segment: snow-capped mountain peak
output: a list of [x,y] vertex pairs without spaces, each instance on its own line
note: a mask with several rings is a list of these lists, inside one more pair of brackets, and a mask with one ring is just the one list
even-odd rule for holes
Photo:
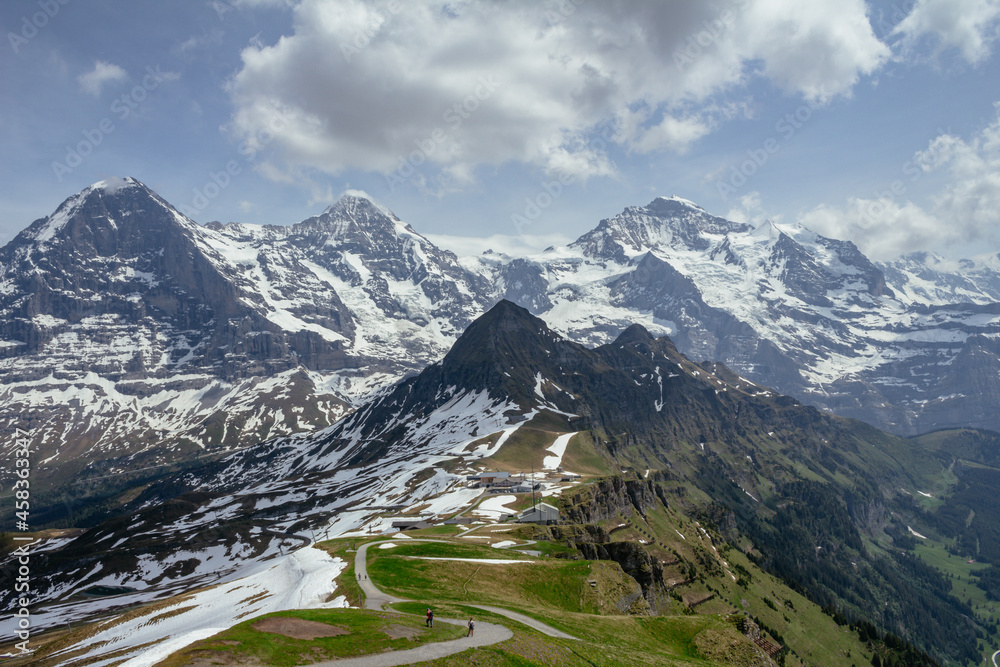
[[129,218],[146,223],[154,220],[159,224],[190,229],[197,227],[195,223],[181,214],[158,195],[133,177],[115,177],[98,181],[65,200],[54,213],[33,223],[14,240],[14,244],[23,243],[50,244],[71,237],[75,244],[81,241],[80,235],[86,229],[94,231],[104,228],[119,230],[119,225]]
[[359,221],[363,221],[370,218],[384,217],[395,222],[401,221],[393,211],[379,203],[364,191],[358,190],[346,190],[338,200],[326,208],[322,215],[332,218],[347,218]]
[[432,244],[400,219],[396,214],[361,191],[351,190],[343,194],[339,200],[325,209],[322,213],[287,228],[290,233],[311,236],[318,234],[327,235],[330,240],[341,239],[335,242],[359,243],[371,247],[372,252],[377,252],[377,248],[386,243],[395,244],[404,239],[409,239],[424,247],[431,248]]
[[678,203],[683,205],[700,211],[706,210],[693,201],[674,195],[668,196],[658,196],[654,202],[661,201],[671,203]]
[[11,260],[18,255],[23,259],[41,256],[49,246],[68,244],[83,257],[93,252],[100,256],[116,255],[120,252],[133,256],[145,249],[163,250],[168,239],[180,234],[188,236],[199,227],[135,178],[105,178],[65,200],[52,215],[35,221],[18,235],[0,254],[0,264],[6,255]]
[[751,226],[726,220],[709,214],[703,209],[684,199],[659,197],[644,207],[629,207],[616,216],[601,221],[595,229],[582,236],[569,246],[582,251],[584,255],[624,263],[651,250],[666,249],[707,250],[713,243],[709,236],[715,237],[729,233],[751,231]]
[[[697,360],[721,361],[747,377],[830,409],[903,433],[957,422],[992,427],[998,392],[965,390],[975,377],[984,388],[996,381],[1000,350],[991,352],[1000,331],[995,303],[1000,302],[1000,275],[989,257],[949,289],[931,269],[941,263],[930,256],[886,269],[887,277],[850,242],[828,239],[804,228],[770,221],[759,227],[718,217],[680,197],[660,197],[606,219],[573,243],[526,259],[491,255],[461,259],[439,248],[362,192],[350,191],[317,216],[291,226],[194,224],[134,178],[106,179],[67,199],[53,215],[34,223],[0,251],[0,405],[14,406],[0,420],[68,424],[37,438],[53,466],[133,454],[137,448],[168,457],[196,448],[238,447],[264,438],[327,426],[378,387],[440,359],[473,320],[502,298],[526,307],[567,338],[593,345],[608,343],[635,322],[656,336],[670,335],[680,351]],[[936,389],[928,384],[953,363],[961,367]],[[958,308],[927,305],[961,301],[983,305]]]
[[[6,379],[0,386],[0,403],[16,410],[0,417],[48,422],[72,412],[67,426],[49,434],[38,431],[38,445],[53,465],[130,455],[148,448],[158,456],[195,447],[209,449],[236,447],[270,436],[327,426],[384,382],[420,368],[444,354],[465,326],[489,304],[481,279],[461,267],[452,253],[442,252],[372,200],[350,193],[320,216],[289,227],[211,224],[203,228],[186,218],[135,178],[102,180],[69,198],[51,216],[38,220],[0,251],[0,363]],[[67,397],[77,397],[78,411],[66,406]]]
[[985,254],[969,259],[949,260],[934,252],[923,251],[909,254],[881,265],[888,282],[906,303],[952,304],[965,303],[984,305],[1000,302],[1000,254]]
[[782,229],[770,219],[767,219],[749,233],[754,237],[760,239],[766,239],[770,242],[777,241],[781,234],[784,233]]
[[145,188],[145,186],[137,180],[132,177],[109,177],[109,178],[96,182],[86,189],[92,191],[99,190],[110,195],[115,194],[121,190],[126,188],[137,187]]

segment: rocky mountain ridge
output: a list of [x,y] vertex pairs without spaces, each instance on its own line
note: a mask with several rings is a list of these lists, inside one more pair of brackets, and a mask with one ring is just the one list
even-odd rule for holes
[[[683,199],[660,197],[645,207],[629,207],[568,246],[516,261],[483,254],[479,264],[510,297],[514,295],[561,333],[593,345],[606,342],[631,323],[640,322],[656,335],[669,334],[683,353],[697,360],[720,360],[742,375],[833,412],[861,419],[891,432],[909,434],[964,425],[1000,429],[994,406],[1000,398],[1000,360],[997,356],[1000,306],[991,296],[990,277],[1000,277],[987,261],[968,276],[924,272],[920,279],[906,260],[882,268],[869,261],[851,242],[828,239],[801,227],[767,222],[757,228],[724,220]],[[943,296],[968,297],[948,304]]]
[[53,215],[36,221],[0,251],[0,428],[13,431],[16,426],[32,434],[39,480],[69,478],[91,464],[103,475],[244,446],[281,434],[315,430],[332,424],[372,391],[441,357],[462,329],[488,305],[480,279],[461,268],[453,254],[439,250],[385,210],[366,199],[348,195],[320,215],[290,227],[195,224],[135,179],[107,179],[66,200]]
[[[78,536],[57,541],[34,559],[40,626],[76,623],[107,611],[109,604],[134,604],[256,571],[280,549],[278,537],[305,540],[317,535],[363,535],[365,529],[387,530],[397,512],[441,519],[467,508],[481,493],[464,485],[466,475],[513,450],[522,469],[560,434],[576,435],[573,451],[559,457],[584,455],[608,471],[631,471],[632,481],[597,482],[586,489],[603,497],[595,502],[566,500],[587,520],[613,520],[615,510],[639,515],[660,504],[719,526],[729,540],[763,567],[808,592],[810,598],[902,633],[909,640],[964,662],[975,653],[976,623],[969,605],[949,595],[940,575],[902,567],[908,557],[887,549],[886,525],[898,532],[918,515],[911,499],[949,468],[930,451],[856,421],[828,415],[738,376],[721,364],[696,363],[684,357],[667,337],[656,338],[636,324],[609,343],[591,349],[564,338],[522,308],[504,300],[472,323],[442,360],[397,383],[332,426],[315,433],[278,437],[140,490],[122,514]],[[122,587],[129,592],[111,602],[73,598],[71,594],[97,586]],[[644,549],[636,544],[628,558],[641,568]],[[105,545],[126,545],[102,561]],[[866,538],[884,545],[877,549],[866,546]]]
[[[714,216],[688,200],[661,197],[602,221],[573,244],[521,259],[492,254],[462,259],[437,247],[363,193],[351,192],[319,215],[289,227],[214,223],[198,226],[133,178],[104,180],[65,201],[52,216],[36,221],[0,251],[0,428],[32,431],[42,476],[71,477],[87,466],[102,476],[245,446],[274,436],[325,428],[383,386],[440,359],[468,324],[501,298],[523,304],[559,333],[590,345],[607,344],[634,322],[658,336],[669,335],[682,353],[696,360],[721,361],[741,375],[822,408],[904,435],[952,426],[1000,427],[1000,304],[993,299],[991,263],[976,264],[967,275],[943,273],[941,262],[911,258],[879,267],[849,242],[825,238],[800,227],[767,223],[757,228]],[[946,304],[949,296],[969,298]]]

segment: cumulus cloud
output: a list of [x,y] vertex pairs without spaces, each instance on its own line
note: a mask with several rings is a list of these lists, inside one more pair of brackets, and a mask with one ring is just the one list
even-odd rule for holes
[[769,219],[775,222],[780,222],[782,216],[769,216],[765,211],[762,204],[760,193],[757,191],[753,191],[739,198],[736,206],[732,207],[725,216],[728,219],[736,222],[745,223],[758,227]]
[[829,238],[850,239],[870,258],[876,260],[890,260],[907,253],[934,247],[941,248],[941,243],[950,243],[955,240],[937,217],[908,200],[903,202],[888,197],[879,199],[850,198],[845,206],[821,205],[799,217],[799,221],[802,225]]
[[82,91],[95,97],[99,96],[105,84],[127,80],[127,74],[125,70],[117,65],[99,60],[95,62],[94,69],[78,76],[77,79]]
[[875,71],[889,56],[889,49],[874,36],[863,0],[720,0],[696,3],[678,0],[660,2],[559,0],[488,3],[460,0],[407,3],[396,0],[303,0],[294,9],[294,31],[271,46],[250,46],[242,52],[243,66],[229,85],[235,108],[230,128],[240,140],[264,144],[261,135],[274,136],[275,156],[285,164],[334,174],[354,168],[388,174],[428,170],[440,181],[459,186],[473,181],[476,166],[520,162],[550,173],[565,172],[581,178],[615,173],[606,149],[616,146],[632,152],[684,151],[728,118],[712,98],[744,87],[751,79],[766,78],[794,94],[819,102],[849,93],[860,78]]
[[761,59],[764,74],[790,90],[801,92],[810,101],[825,102],[838,95],[847,94],[863,75],[873,74],[891,55],[889,48],[874,36],[864,0],[843,0],[839,2],[786,2],[778,0],[762,0],[750,3],[745,15],[746,19],[740,27],[740,37],[745,44],[738,54],[742,59]]
[[957,49],[969,64],[979,64],[989,56],[992,44],[997,36],[997,28],[1000,17],[1000,0],[918,0],[913,9],[894,29],[894,33],[902,37],[904,47],[914,49],[924,40],[929,39],[935,43],[935,56],[948,49]]
[[940,219],[948,222],[948,226],[965,239],[972,240],[995,237],[995,231],[1000,223],[1000,104],[996,104],[997,115],[993,122],[980,133],[968,141],[947,134],[940,136],[931,142],[928,149],[917,154],[917,161],[926,172],[945,170],[951,178],[947,186],[933,197],[935,215]]
[[[965,248],[976,243],[996,243],[1000,219],[1000,102],[996,116],[986,128],[968,140],[948,134],[942,134],[931,141],[926,149],[917,152],[904,171],[910,177],[905,181],[899,180],[879,199],[851,198],[844,207],[822,205],[804,214],[799,221],[814,231],[831,237],[851,239],[867,254],[876,259],[889,259],[912,251],[953,247]],[[946,183],[930,194],[928,204],[920,207],[909,199],[910,194],[917,192],[921,179],[936,172]]]

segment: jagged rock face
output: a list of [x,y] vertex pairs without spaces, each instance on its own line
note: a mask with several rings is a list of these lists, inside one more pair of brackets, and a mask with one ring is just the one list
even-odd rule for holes
[[[633,510],[642,516],[651,508],[656,505],[660,488],[651,480],[626,480],[618,476],[600,480],[587,488],[583,493],[569,495],[566,499],[565,513],[568,520],[574,523],[591,524],[613,519],[623,514],[628,516]],[[660,498],[666,507],[665,499]]]
[[[747,233],[754,229],[750,225],[733,222],[707,214],[704,210],[688,202],[674,198],[658,198],[645,207],[629,207],[616,217],[601,221],[595,229],[579,238],[570,246],[579,249],[588,257],[620,262],[628,256],[636,254],[653,247],[668,247],[676,249],[703,251],[709,250],[712,244],[706,236],[733,233]],[[664,225],[663,220],[671,220],[671,225]]]
[[[252,365],[266,366],[271,374],[298,366],[290,360],[293,354],[309,365],[334,369],[345,366],[343,345],[330,344],[310,332],[297,336],[282,330],[246,302],[246,294],[198,246],[199,227],[177,215],[168,205],[135,181],[123,181],[119,185],[94,188],[65,202],[52,218],[38,220],[0,253],[5,279],[2,299],[3,327],[0,333],[6,341],[25,341],[2,348],[8,357],[43,353],[54,339],[89,339],[97,345],[108,341],[110,329],[133,335],[131,340],[121,340],[117,356],[95,351],[66,358],[61,371],[97,372],[109,378],[138,378],[181,361],[192,367],[215,367],[220,376],[260,374]],[[251,368],[241,368],[234,357],[249,363]]]
[[658,560],[650,556],[642,545],[637,542],[610,542],[602,544],[584,543],[576,545],[585,560],[609,560],[617,562],[625,573],[632,577],[641,586],[642,592],[648,601],[658,593],[666,589],[663,567]]
[[499,266],[497,273],[497,288],[498,294],[501,298],[523,306],[532,312],[543,312],[551,308],[552,304],[546,293],[547,287],[543,269],[539,264],[520,258],[515,258]]
[[934,305],[969,303],[981,305],[1000,302],[1000,253],[989,255],[973,260],[949,261],[933,252],[915,252],[879,266],[888,281],[901,297],[909,302]]
[[[359,286],[384,315],[393,319],[405,319],[424,327],[436,322],[446,324],[442,333],[453,340],[478,315],[488,299],[480,295],[487,291],[483,279],[463,269],[453,254],[438,248],[415,232],[390,212],[361,197],[346,196],[320,216],[308,219],[289,228],[287,242],[305,253],[308,257],[353,286]],[[417,349],[413,356],[422,356]]]
[[[724,310],[708,305],[693,281],[653,254],[648,252],[641,259],[634,270],[619,277],[609,284],[612,305],[632,310],[650,311],[656,319],[665,322],[679,323],[672,339],[687,355],[697,359],[739,359],[756,367],[764,366],[764,356],[771,350],[759,344],[759,338],[751,327]],[[758,373],[758,381],[765,383],[776,378]]]
[[36,221],[0,251],[0,428],[29,430],[40,460],[39,483],[53,475],[64,479],[96,461],[117,461],[101,475],[140,465],[127,458],[142,453],[142,466],[164,464],[193,452],[242,447],[268,437],[326,427],[351,409],[351,404],[382,385],[441,357],[465,326],[489,304],[481,278],[463,269],[452,254],[438,249],[391,214],[364,198],[349,195],[317,217],[287,228],[193,223],[135,179],[107,179],[66,200],[53,215]]
[[[889,279],[849,242],[827,239],[801,228],[767,223],[758,228],[713,216],[685,199],[660,198],[607,219],[574,243],[527,259],[491,254],[461,261],[430,243],[390,212],[357,193],[347,195],[321,214],[293,226],[195,225],[134,179],[108,179],[70,198],[52,216],[35,222],[0,252],[0,429],[31,428],[48,467],[148,453],[147,466],[198,451],[245,446],[271,436],[326,427],[375,390],[441,358],[469,323],[502,298],[521,303],[567,337],[594,346],[608,344],[635,322],[656,336],[670,335],[680,351],[698,361],[720,361],[741,375],[839,414],[860,418],[892,432],[908,434],[957,424],[1000,429],[996,341],[1000,335],[1000,259],[960,266],[965,276],[946,274],[944,261],[925,254],[885,266]],[[521,394],[530,394],[534,378],[520,377]],[[498,375],[496,369],[470,367],[467,372]]]
[[[850,242],[828,239],[800,227],[766,223],[757,228],[712,216],[692,203],[676,198],[658,198],[645,207],[629,207],[565,248],[553,249],[531,258],[546,281],[521,281],[519,298],[560,333],[592,345],[606,343],[635,321],[656,335],[669,335],[691,359],[720,361],[746,377],[833,412],[861,419],[895,433],[911,434],[957,424],[1000,429],[1000,410],[980,408],[1000,404],[1000,394],[993,391],[987,378],[948,372],[968,354],[988,354],[976,340],[1000,337],[1000,317],[990,310],[1000,299],[1000,261],[995,258],[958,268],[971,272],[963,277],[943,273],[944,262],[908,260],[884,267],[891,280]],[[505,266],[489,258],[481,260],[482,270],[499,278]],[[981,357],[987,372],[999,359]],[[928,307],[928,301],[954,305]]]

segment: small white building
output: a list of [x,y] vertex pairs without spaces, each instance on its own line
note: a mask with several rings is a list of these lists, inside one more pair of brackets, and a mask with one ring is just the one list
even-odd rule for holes
[[558,522],[559,518],[559,510],[555,507],[543,502],[521,512],[516,518],[516,522],[521,523],[553,524]]

